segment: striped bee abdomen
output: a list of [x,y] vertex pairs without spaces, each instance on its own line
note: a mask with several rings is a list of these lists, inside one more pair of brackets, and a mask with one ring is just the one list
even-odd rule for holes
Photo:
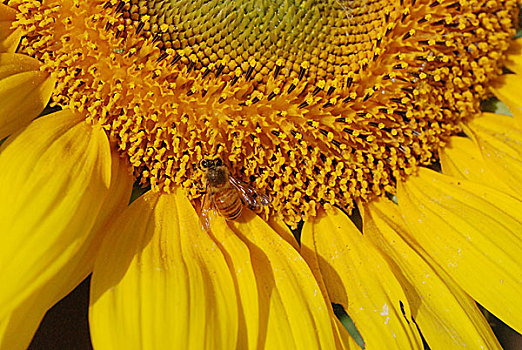
[[239,195],[237,191],[233,186],[229,186],[219,191],[214,194],[214,202],[215,206],[221,215],[225,217],[228,220],[233,220],[237,219],[240,215],[243,208],[243,204]]

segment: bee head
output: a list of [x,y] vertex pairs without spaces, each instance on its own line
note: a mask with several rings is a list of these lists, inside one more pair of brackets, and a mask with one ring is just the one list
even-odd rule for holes
[[207,159],[203,159],[200,163],[200,169],[206,173],[206,177],[207,183],[213,186],[221,186],[228,182],[228,169],[223,165],[223,161],[219,158],[217,158],[213,160]]
[[216,160],[206,159],[201,160],[200,164],[200,168],[204,171],[206,172],[210,170],[216,170],[214,169],[221,167],[223,164],[223,162],[220,157],[215,159]]

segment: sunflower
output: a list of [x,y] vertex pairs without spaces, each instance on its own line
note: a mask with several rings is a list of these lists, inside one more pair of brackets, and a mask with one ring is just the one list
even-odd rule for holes
[[[0,7],[0,138],[6,138],[0,152],[0,348],[26,349],[45,312],[91,274],[89,319],[92,342],[96,349],[336,349],[422,349],[424,340],[432,349],[496,349],[501,348],[477,303],[518,332],[522,332],[522,240],[522,101],[518,93],[522,85],[522,41],[513,39],[518,23],[520,1],[504,0],[378,0],[174,1],[152,0],[8,0]],[[213,212],[209,231],[202,228],[199,216],[206,188],[199,161],[220,157],[233,176],[271,198],[271,203],[254,213],[245,206],[241,218],[231,221]],[[481,102],[495,95],[509,107],[511,115],[482,112]],[[335,316],[333,305],[345,310],[360,334],[358,343]],[[147,192],[128,205],[133,185]]]

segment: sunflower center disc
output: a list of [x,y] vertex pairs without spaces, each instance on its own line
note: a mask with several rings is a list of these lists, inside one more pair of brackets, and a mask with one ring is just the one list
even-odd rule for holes
[[283,216],[288,224],[295,226],[298,221],[316,215],[316,210],[336,205],[350,209],[354,200],[367,200],[394,190],[396,182],[413,173],[418,165],[436,161],[436,153],[448,137],[460,131],[462,121],[477,114],[489,80],[500,74],[503,55],[514,32],[517,11],[515,1],[400,1],[316,1],[312,0],[180,1],[47,1],[43,3],[19,0],[23,15],[17,24],[26,34],[20,50],[40,59],[48,71],[60,80],[53,102],[83,113],[91,122],[104,126],[116,148],[129,159],[137,177],[154,190],[169,192],[175,185],[184,187],[192,199],[201,195],[201,173],[196,166],[202,158],[219,156],[228,161],[233,174],[268,194],[272,198],[271,210]]

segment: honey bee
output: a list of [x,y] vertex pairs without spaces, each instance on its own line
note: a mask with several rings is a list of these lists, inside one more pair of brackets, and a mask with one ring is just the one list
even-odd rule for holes
[[210,229],[209,210],[214,209],[227,220],[235,220],[240,216],[245,205],[255,210],[270,203],[269,198],[244,182],[237,179],[231,175],[229,170],[220,158],[214,160],[204,159],[200,162],[200,168],[205,172],[206,178],[206,194],[204,195],[202,207],[201,216],[203,226],[207,231]]

